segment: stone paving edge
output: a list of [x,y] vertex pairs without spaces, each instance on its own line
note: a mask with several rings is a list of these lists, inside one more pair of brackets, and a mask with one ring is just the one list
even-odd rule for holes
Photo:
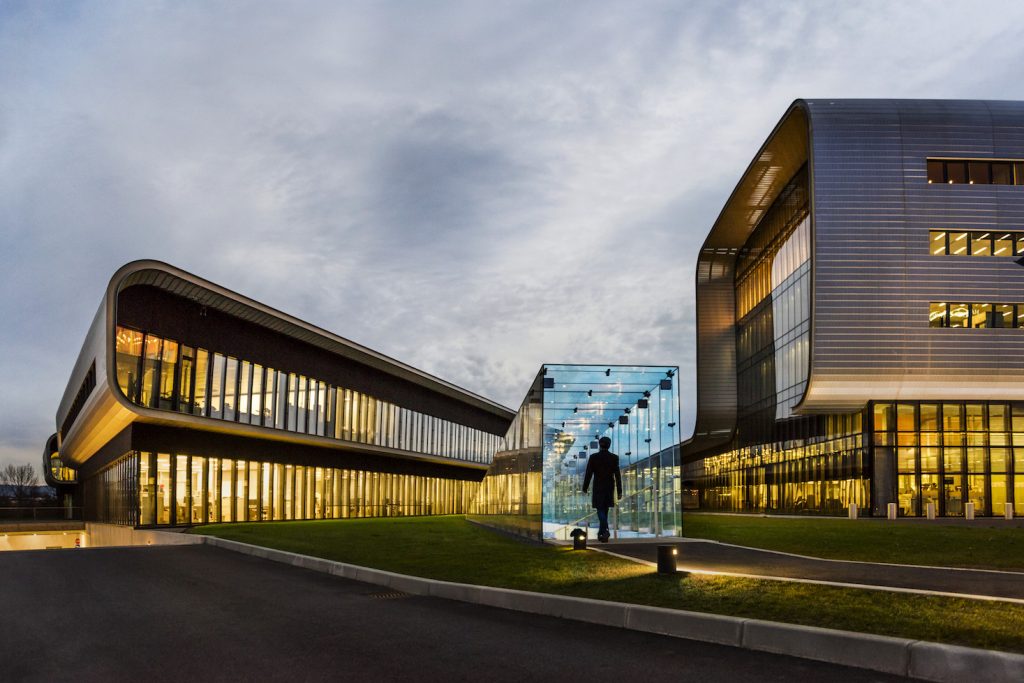
[[200,543],[239,553],[388,588],[415,595],[428,596],[646,632],[844,665],[941,683],[959,683],[967,677],[994,682],[1024,680],[1024,655],[900,638],[665,608],[450,582],[406,575],[203,535]]

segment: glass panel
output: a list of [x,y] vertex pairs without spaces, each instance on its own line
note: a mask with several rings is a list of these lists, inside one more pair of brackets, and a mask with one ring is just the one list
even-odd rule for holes
[[261,424],[262,411],[261,409],[263,397],[263,367],[257,364],[253,368],[251,399],[249,414],[249,423],[257,425]]
[[918,503],[919,498],[916,483],[916,474],[900,474],[898,477],[898,501],[900,514],[904,516],[919,516]]
[[295,519],[306,519],[304,506],[305,498],[305,468],[301,466],[294,466],[295,477],[294,501],[295,513]]
[[961,406],[957,404],[943,404],[943,430],[948,432],[951,431],[959,431],[961,428]]
[[973,475],[967,477],[968,486],[967,493],[967,502],[974,503],[976,515],[984,515],[988,514],[987,501],[985,490],[986,477],[983,475],[979,476]]
[[969,177],[970,184],[991,184],[990,166],[988,161],[973,161],[968,163]]
[[915,407],[911,404],[897,404],[897,431],[916,431],[915,416]]
[[206,517],[203,508],[206,497],[204,487],[205,480],[203,472],[204,464],[204,458],[192,456],[191,461],[191,479],[189,492],[190,494],[190,523],[195,524],[199,524],[203,523]]
[[1007,500],[1006,476],[1002,474],[993,474],[990,481],[991,493],[991,514],[994,516],[1001,516],[1005,514],[1005,507]]
[[179,389],[177,407],[180,412],[191,413],[193,409],[192,400],[192,377],[194,366],[194,348],[182,345],[181,348],[181,360],[179,377],[178,382]]
[[940,328],[948,326],[946,317],[948,308],[946,303],[931,303],[929,309],[929,326],[933,328]]
[[250,461],[248,467],[248,494],[247,517],[247,521],[259,521],[259,501],[260,485],[259,481],[260,473],[260,463]]
[[965,328],[969,326],[969,308],[968,304],[958,303],[949,304],[949,326],[953,328]]
[[116,372],[118,384],[122,392],[129,401],[135,403],[139,401],[140,382],[139,382],[143,340],[142,333],[118,327],[116,337],[115,355],[116,359]]
[[991,184],[1008,185],[1012,184],[1013,178],[1011,165],[1007,162],[993,162],[991,165]]
[[170,455],[165,453],[157,454],[157,505],[156,524],[161,525],[169,525],[171,522],[171,517],[172,491]]
[[219,479],[221,472],[221,463],[219,459],[209,459],[207,468],[209,473],[207,488],[208,494],[207,521],[210,523],[215,523],[219,521],[220,509],[220,501],[221,489]]
[[162,359],[159,385],[158,408],[169,410],[173,408],[178,352],[178,343],[170,340],[164,340],[161,358]]
[[949,161],[946,164],[946,174],[947,182],[951,184],[956,183],[966,183],[967,179],[967,172],[965,162]]
[[237,400],[238,416],[237,418],[240,423],[249,423],[249,400],[251,391],[252,371],[251,364],[245,360],[241,360],[239,367],[238,399]]
[[209,400],[210,404],[210,416],[218,419],[222,417],[222,405],[225,359],[223,355],[215,353],[213,357],[212,371]]
[[874,409],[874,430],[877,432],[891,430],[894,426],[894,422],[892,417],[893,409],[892,404],[875,404]]
[[1013,162],[1014,170],[1014,184],[1019,185],[1024,185],[1024,162]]
[[935,474],[921,474],[921,510],[923,514],[927,513],[928,504],[933,504],[936,515],[939,513],[939,475]]
[[995,233],[993,244],[993,255],[999,257],[1008,257],[1014,255],[1014,244],[1013,235],[1009,233]]
[[972,311],[971,316],[971,326],[975,328],[987,328],[992,326],[992,316],[993,312],[991,304],[971,304]]
[[1004,404],[989,404],[989,412],[990,430],[993,432],[999,432],[1006,431],[1008,425],[1006,417],[1007,415],[1007,406]]
[[293,374],[288,374],[287,397],[287,429],[290,431],[296,431],[297,419],[296,420],[297,410],[296,394],[297,386],[297,377]]
[[268,367],[265,372],[266,377],[264,389],[264,395],[262,409],[262,425],[269,427],[273,427],[275,423],[275,417],[273,409],[274,405],[275,389],[275,382],[277,374],[276,370]]
[[930,231],[930,253],[934,256],[947,254],[946,235],[947,235],[946,231],[934,231]]
[[1024,255],[1024,235],[1017,234],[1019,235],[1015,239],[1015,255]]
[[220,508],[222,522],[230,522],[234,521],[234,471],[235,473],[234,461],[229,459],[221,459],[221,501]]
[[971,232],[971,256],[992,256],[992,234],[988,232]]
[[1006,448],[990,448],[990,472],[997,473],[1006,472],[1008,463],[1008,453]]
[[144,344],[145,352],[143,366],[143,371],[140,404],[144,406],[155,407],[155,401],[157,393],[157,373],[161,352],[161,338],[151,335],[147,335]]
[[238,379],[238,360],[234,358],[228,358],[226,362],[226,367],[225,380],[223,394],[223,419],[230,421],[236,420],[236,395]]
[[188,523],[190,518],[189,513],[190,508],[188,491],[189,479],[188,456],[178,455],[175,459],[175,523],[178,525],[183,525]]
[[966,449],[967,455],[967,466],[970,473],[985,473],[985,449],[982,447],[970,447]]
[[193,404],[193,414],[197,415],[201,415],[205,414],[207,407],[208,362],[208,352],[203,349],[199,349],[196,354],[195,386]]
[[285,485],[283,493],[284,509],[284,519],[289,520],[294,518],[293,498],[294,482],[294,467],[291,465],[285,465]]
[[968,233],[964,232],[949,232],[949,248],[948,253],[952,255],[966,255],[968,247]]
[[140,474],[139,478],[140,488],[140,525],[146,526],[154,524],[154,514],[156,502],[156,480],[155,473],[152,468],[152,453],[142,452],[140,456]]
[[942,183],[945,181],[944,174],[944,164],[942,161],[932,160],[927,160],[927,183]]
[[935,404],[921,404],[920,409],[921,431],[934,431],[938,429],[938,406]]
[[920,450],[921,464],[921,472],[939,472],[939,459],[940,449],[933,447],[922,447]]
[[246,513],[248,494],[248,483],[246,461],[235,461],[235,494],[236,509],[235,521],[241,522],[247,520]]
[[993,306],[992,327],[1001,328],[1012,328],[1014,321],[1014,305],[998,304]]
[[971,431],[985,431],[984,416],[984,405],[980,404],[966,404],[966,430]]
[[265,521],[273,519],[272,506],[272,501],[273,493],[272,489],[273,477],[272,465],[264,462],[261,466],[261,495],[260,506],[261,508],[260,519]]
[[953,475],[946,474],[944,481],[945,516],[963,516],[963,492],[961,484],[962,480],[962,475]]
[[276,379],[276,405],[274,415],[274,427],[282,430],[286,428],[287,397],[288,379],[288,375],[282,371],[278,371]]

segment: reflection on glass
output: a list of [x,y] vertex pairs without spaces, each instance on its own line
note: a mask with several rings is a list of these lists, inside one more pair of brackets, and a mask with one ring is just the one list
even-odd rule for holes
[[946,231],[934,231],[930,231],[930,253],[934,256],[947,254],[946,238],[947,234]]
[[116,333],[116,341],[115,352],[117,381],[122,392],[130,402],[139,402],[140,385],[139,381],[143,339],[142,333],[124,328],[118,327]]

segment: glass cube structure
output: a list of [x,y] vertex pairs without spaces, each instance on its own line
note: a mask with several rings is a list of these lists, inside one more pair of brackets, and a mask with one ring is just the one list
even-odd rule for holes
[[612,538],[673,536],[681,533],[679,461],[679,428],[678,367],[670,366],[543,365],[539,371],[485,477],[469,516],[475,522],[534,538],[567,539],[574,528],[596,528],[598,523],[589,494],[582,493],[587,459],[599,449],[598,440],[606,435],[612,442],[610,450],[618,455],[624,493],[609,515]]

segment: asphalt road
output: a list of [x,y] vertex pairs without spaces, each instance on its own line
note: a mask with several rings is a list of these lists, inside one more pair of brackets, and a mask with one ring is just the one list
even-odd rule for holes
[[591,681],[595,680],[778,681],[891,681],[891,676],[786,657],[431,598],[389,594],[386,589],[203,546],[0,552],[0,680],[13,681],[339,680],[344,681]]
[[[793,556],[711,542],[688,540],[676,545],[678,550],[677,563],[681,569],[693,569],[883,586],[980,595],[1005,598],[1024,599],[1024,573],[918,567],[823,560]],[[653,562],[657,561],[657,544],[646,543],[613,542],[595,547]]]

